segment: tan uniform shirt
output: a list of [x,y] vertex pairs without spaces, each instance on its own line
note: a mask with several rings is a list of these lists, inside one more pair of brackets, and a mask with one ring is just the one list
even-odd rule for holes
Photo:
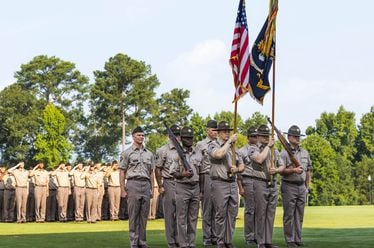
[[24,170],[16,169],[11,172],[14,176],[16,183],[16,187],[27,187],[29,182],[28,179],[29,174],[28,170],[22,169]]
[[115,170],[117,171],[112,171],[107,178],[108,178],[108,185],[111,186],[117,187],[120,186],[120,177],[119,170]]
[[82,176],[84,172],[82,171],[74,170],[69,173],[69,175],[73,177],[75,187],[76,186],[81,187],[85,187],[85,181],[84,176],[82,179]]
[[214,141],[215,140],[212,140],[207,137],[203,140],[198,142],[195,149],[196,153],[200,154],[201,157],[202,155],[202,163],[201,170],[201,174],[207,174],[210,172],[211,164],[210,159],[208,153],[208,147],[210,143]]
[[54,174],[56,174],[57,182],[59,187],[70,187],[70,185],[69,172],[67,171],[59,170]]
[[253,144],[247,144],[239,150],[239,153],[242,158],[245,168],[243,172],[241,174],[244,176],[254,176],[254,174],[252,164],[253,162],[250,157],[251,157],[254,152],[256,151],[257,145]]
[[[193,182],[198,182],[199,178],[200,170],[202,162],[202,157],[193,150],[194,151],[189,152],[185,151],[186,160],[187,160],[192,170],[193,174],[193,176],[189,178],[188,177],[176,178],[177,183],[178,182],[184,183]],[[171,171],[173,175],[177,172],[181,173],[185,170],[181,160],[179,158],[178,162],[174,163]]]
[[101,171],[96,171],[97,176],[99,183],[99,187],[104,187],[104,178],[105,172]]
[[161,174],[163,178],[169,179],[173,178],[171,171],[173,163],[174,163],[178,162],[179,158],[178,154],[174,145],[170,142],[156,150],[156,160],[155,165],[156,167],[161,169]]
[[150,179],[151,172],[154,168],[154,157],[152,153],[144,147],[140,149],[133,145],[125,150],[122,155],[120,163],[120,169],[126,169],[126,179],[141,178]]
[[[213,153],[220,148],[226,143],[222,141],[224,140],[219,139],[215,141],[210,143],[208,147],[208,153],[210,158],[211,164],[210,175],[213,179],[217,178],[225,180],[229,180],[230,179],[228,175],[232,162],[232,149],[230,148],[226,154],[220,159],[213,158]],[[242,158],[241,158],[236,149],[236,156],[237,164],[241,164],[243,163]],[[236,175],[233,176],[236,177]]]
[[84,178],[85,178],[86,187],[89,188],[94,189],[98,188],[100,184],[99,179],[96,172],[92,171],[88,171],[81,176]]
[[49,182],[49,173],[45,170],[36,170],[35,172],[34,170],[34,175],[35,185],[38,186],[47,186]]
[[[299,162],[304,171],[300,174],[295,173],[287,175],[283,175],[283,179],[287,181],[298,182],[305,182],[306,178],[306,172],[311,170],[312,169],[312,165],[309,154],[307,151],[299,147],[298,149],[294,148],[292,149],[295,157]],[[288,167],[292,167],[291,161],[287,151],[283,150],[281,154],[282,160],[283,158],[284,164]]]
[[[255,159],[262,151],[262,150],[266,147],[258,143],[257,148],[253,147],[254,151],[250,157],[252,161],[253,173],[254,176],[261,179],[268,180],[269,180],[270,177],[269,170],[271,166],[271,152],[270,148],[269,151],[265,160],[260,164],[255,161]],[[276,167],[283,166],[284,164],[282,159],[281,159],[279,151],[275,150],[274,155],[274,159],[275,161],[274,166]]]

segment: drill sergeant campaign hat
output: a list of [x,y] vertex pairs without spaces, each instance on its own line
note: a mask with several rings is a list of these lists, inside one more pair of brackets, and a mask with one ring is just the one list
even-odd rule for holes
[[270,136],[271,134],[269,127],[266,125],[260,125],[258,129],[257,130],[257,135],[260,136]]
[[289,136],[296,136],[294,137],[306,136],[303,134],[301,134],[301,132],[300,128],[296,125],[292,125],[289,129],[287,133],[284,134],[287,134]]
[[189,127],[183,127],[180,133],[182,138],[184,137],[187,138],[193,138],[193,130]]
[[226,121],[223,121],[219,122],[219,123],[216,130],[219,131],[228,130],[230,131],[234,129],[230,128],[229,123]]
[[180,136],[181,128],[177,125],[175,124],[171,126],[170,129],[174,135],[179,136]]
[[207,123],[206,128],[210,128],[217,129],[217,121],[213,120],[209,120]]
[[257,136],[258,132],[257,134],[257,130],[255,126],[251,126],[247,131],[247,137],[253,137]]

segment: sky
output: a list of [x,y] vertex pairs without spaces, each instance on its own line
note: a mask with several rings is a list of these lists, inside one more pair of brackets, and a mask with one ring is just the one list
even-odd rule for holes
[[[134,59],[144,61],[152,67],[152,73],[156,74],[161,83],[157,91],[158,95],[175,88],[184,88],[190,91],[189,105],[204,117],[222,111],[234,111],[232,102],[234,91],[231,70],[228,61],[239,0],[191,0],[187,1],[173,0],[66,0],[62,1],[38,0],[29,1],[14,0],[2,2],[0,10],[0,90],[14,82],[14,73],[19,70],[21,65],[30,62],[33,57],[40,55],[56,56],[63,60],[73,62],[81,73],[90,77],[93,84],[93,70],[102,70],[106,61],[118,53],[125,53]],[[286,131],[290,125],[298,124],[304,132],[307,126],[314,125],[322,112],[337,112],[340,105],[355,113],[357,121],[374,106],[374,78],[371,73],[374,67],[374,30],[371,17],[374,1],[368,0],[349,1],[345,0],[317,0],[311,1],[289,0],[279,0],[279,9],[277,21],[277,56],[276,61],[275,122],[279,129]],[[252,44],[265,20],[268,12],[268,1],[260,0],[246,0],[250,44]],[[238,103],[238,112],[243,118],[249,118],[256,110],[271,117],[271,93],[267,93],[263,107],[246,94]]]

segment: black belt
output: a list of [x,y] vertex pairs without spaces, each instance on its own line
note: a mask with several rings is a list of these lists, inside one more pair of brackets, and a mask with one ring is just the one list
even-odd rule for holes
[[283,182],[299,186],[303,185],[306,183],[303,181],[294,181],[282,180],[282,182]]
[[75,186],[73,187],[80,188],[85,188],[85,186]]
[[59,188],[69,188],[69,186],[59,186]]
[[191,186],[195,186],[200,182],[196,181],[192,181],[188,182],[184,181],[186,182],[180,181],[175,181],[178,183]]
[[145,181],[149,181],[149,179],[148,178],[138,177],[132,177],[134,178],[129,178],[126,180],[134,180]]
[[169,177],[171,178],[163,178],[163,180],[174,180],[174,177]]
[[230,183],[235,182],[235,178],[233,179],[225,179],[218,177],[211,177],[211,180],[215,180],[219,181],[230,182]]
[[86,187],[86,189],[96,189],[97,190],[99,188]]

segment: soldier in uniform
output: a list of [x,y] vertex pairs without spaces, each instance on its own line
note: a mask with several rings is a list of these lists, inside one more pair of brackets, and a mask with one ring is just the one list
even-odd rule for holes
[[281,189],[284,213],[283,216],[284,236],[288,247],[295,247],[304,246],[301,235],[305,204],[311,178],[311,169],[312,167],[310,157],[308,152],[299,146],[300,144],[300,136],[302,136],[299,126],[293,125],[289,129],[287,135],[294,156],[300,164],[300,167],[295,167],[292,162],[286,150],[282,151],[281,156],[285,164],[285,168],[282,173],[282,180]]
[[244,165],[241,158],[235,150],[235,164],[232,163],[233,155],[231,144],[237,140],[237,134],[230,135],[231,130],[227,121],[221,121],[218,125],[217,129],[218,133],[218,139],[208,145],[208,152],[211,162],[210,174],[212,182],[212,194],[213,202],[216,212],[216,223],[217,247],[222,248],[226,247],[227,248],[234,247],[232,243],[232,237],[235,229],[236,217],[238,213],[238,187],[236,178],[236,174],[242,172],[244,169]]
[[[28,193],[26,209],[26,218],[27,222],[31,222],[35,221],[35,193],[34,195],[35,189],[35,179],[34,177],[30,177],[28,181]],[[31,171],[30,172],[31,174]]]
[[118,163],[117,161],[113,161],[111,167],[106,171],[105,176],[107,178],[108,184],[108,193],[109,203],[110,219],[113,220],[118,220],[119,216],[120,200],[121,193],[120,184],[120,175],[118,167]]
[[260,125],[257,131],[258,139],[257,147],[254,147],[253,151],[249,157],[252,161],[253,173],[253,183],[255,202],[255,229],[256,231],[255,236],[258,244],[258,248],[277,248],[278,246],[272,244],[272,238],[277,199],[277,187],[275,178],[275,174],[279,171],[277,167],[284,166],[278,151],[275,151],[274,158],[274,167],[271,166],[271,149],[274,144],[274,140],[269,136],[271,135],[270,130],[266,125]]
[[46,219],[46,208],[47,196],[49,192],[48,186],[49,182],[49,174],[44,168],[44,164],[40,161],[33,169],[30,173],[30,176],[34,177],[35,185],[34,193],[35,197],[35,210],[36,222],[39,223],[44,222]]
[[100,181],[95,170],[95,164],[91,163],[89,166],[85,167],[84,172],[80,177],[85,179],[85,188],[86,210],[86,218],[88,223],[96,223],[97,217],[97,208],[98,192],[98,188],[100,184]]
[[49,172],[49,182],[48,186],[49,190],[49,195],[47,196],[47,200],[46,209],[47,207],[46,213],[47,217],[47,221],[51,222],[56,221],[57,209],[57,192],[58,186],[56,176],[52,176],[52,172]]
[[199,199],[200,191],[199,182],[201,163],[202,157],[193,150],[193,133],[192,129],[188,127],[184,127],[181,131],[181,143],[182,141],[184,155],[190,166],[190,170],[186,170],[185,165],[181,157],[178,161],[178,163],[174,163],[172,169],[171,174],[176,178],[176,211],[177,219],[178,239],[180,247],[185,248],[191,248],[195,247],[196,230],[197,224],[199,204]]
[[[176,149],[171,140],[169,140],[169,143],[156,150],[156,178],[158,186],[159,192],[162,196],[163,200],[163,208],[166,238],[168,243],[168,248],[174,248],[179,246],[178,239],[176,217],[175,187],[175,182],[174,178],[171,174],[171,170],[173,163],[179,160],[179,158]],[[170,128],[173,133],[176,137],[180,143],[180,127],[176,125],[172,125]]]
[[70,188],[70,184],[69,173],[65,167],[65,163],[64,162],[60,162],[60,163],[56,170],[51,173],[52,176],[56,176],[57,183],[58,187],[57,192],[58,216],[59,221],[62,222],[66,222],[67,220],[67,215],[68,199]]
[[[129,225],[130,244],[132,248],[148,247],[146,243],[146,227],[148,218],[150,203],[150,198],[152,198],[153,192],[154,157],[152,153],[143,146],[144,136],[144,132],[142,128],[138,126],[132,131],[133,145],[126,150],[121,154],[120,169],[121,196],[128,199]],[[126,186],[124,183],[126,178]]]
[[241,174],[241,180],[238,181],[239,189],[239,193],[243,196],[245,201],[244,220],[244,233],[245,239],[247,244],[251,246],[256,246],[255,231],[255,203],[254,199],[253,178],[254,177],[253,172],[252,161],[250,158],[252,154],[257,148],[257,131],[256,127],[252,126],[247,130],[247,134],[248,144],[241,148],[239,152],[242,158],[245,165],[245,169]]
[[101,165],[101,163],[97,162],[95,163],[96,173],[100,184],[98,188],[98,192],[97,209],[97,221],[100,221],[102,218],[102,206],[105,189],[104,188],[104,178],[105,172],[103,171],[107,168],[106,167]]
[[203,238],[203,242],[204,246],[216,245],[217,241],[215,227],[215,215],[216,213],[212,202],[211,191],[211,179],[209,174],[210,172],[211,163],[208,154],[208,145],[212,142],[216,140],[217,136],[217,122],[214,120],[209,120],[206,126],[206,131],[207,137],[203,140],[197,143],[196,148],[196,153],[200,154],[203,158],[202,163],[201,173],[202,177],[201,183],[202,203],[202,222]]
[[8,172],[14,176],[16,184],[16,189],[15,194],[16,198],[17,214],[17,222],[20,223],[24,223],[26,222],[26,218],[28,191],[28,186],[29,180],[28,182],[29,173],[30,172],[25,169],[24,168],[24,162],[20,162],[15,166],[9,169]]
[[82,175],[83,175],[84,171],[83,170],[83,165],[82,163],[78,163],[69,173],[69,175],[73,178],[74,184],[73,196],[75,204],[75,221],[79,222],[83,221],[84,215],[85,195],[85,180]]
[[72,167],[70,163],[67,163],[65,167],[66,167],[66,169],[69,173],[69,180],[70,184],[69,191],[68,199],[67,212],[67,220],[70,221],[74,220],[75,218],[75,211],[74,192],[74,179],[70,174]]
[[3,200],[4,205],[4,209],[3,211],[4,215],[3,217],[5,222],[13,222],[15,218],[15,205],[16,207],[15,200],[15,188],[16,184],[14,176],[12,175],[6,170],[4,175],[3,178],[5,190],[4,191],[4,202]]

